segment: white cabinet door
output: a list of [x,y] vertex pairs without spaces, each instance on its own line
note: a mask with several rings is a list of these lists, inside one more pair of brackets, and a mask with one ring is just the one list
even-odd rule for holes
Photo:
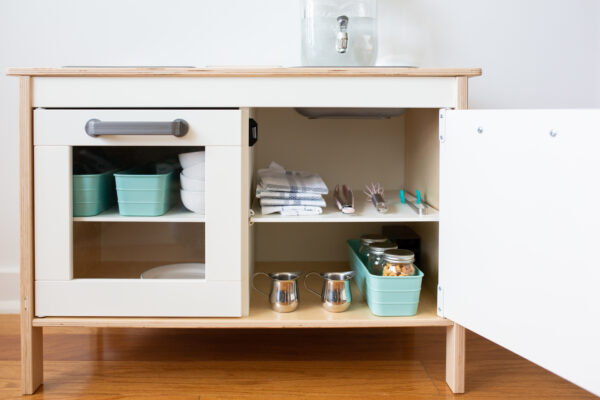
[[600,211],[600,110],[530,110],[468,111],[442,111],[440,122],[441,157],[440,162],[440,312],[446,317],[600,396]]

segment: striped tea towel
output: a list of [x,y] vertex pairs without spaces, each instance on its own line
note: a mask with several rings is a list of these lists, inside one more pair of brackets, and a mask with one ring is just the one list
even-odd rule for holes
[[258,184],[267,191],[305,193],[309,193],[328,194],[328,189],[321,177],[317,174],[300,171],[291,171],[287,170],[273,161],[268,168],[258,170]]
[[265,215],[279,212],[285,216],[303,216],[318,215],[322,214],[322,208],[318,207],[306,206],[262,206],[261,209],[262,214]]
[[260,200],[260,205],[263,206],[307,206],[322,207],[326,207],[326,202],[322,197],[318,200],[312,200],[302,199],[298,200],[292,199],[287,199],[269,198],[261,197]]
[[260,185],[257,185],[256,192],[256,197],[259,198],[282,199],[299,200],[318,200],[322,199],[322,195],[317,193],[288,192],[284,192],[268,191],[264,190]]

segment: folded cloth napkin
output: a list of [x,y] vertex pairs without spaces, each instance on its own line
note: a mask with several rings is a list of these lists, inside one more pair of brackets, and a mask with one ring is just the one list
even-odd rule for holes
[[262,206],[261,209],[263,215],[275,213],[279,212],[283,215],[288,216],[304,216],[317,215],[322,214],[322,208],[318,207],[306,206]]
[[260,185],[257,185],[256,192],[256,197],[259,198],[282,199],[301,200],[318,200],[322,199],[322,195],[317,193],[288,192],[284,192],[268,191],[264,190]]
[[287,170],[273,161],[268,168],[258,170],[258,183],[265,191],[304,193],[309,193],[328,194],[328,189],[321,177],[317,174],[300,171],[291,171]]
[[260,200],[260,205],[263,206],[307,206],[322,207],[326,207],[325,199],[321,198],[319,200],[305,199],[301,199],[297,200],[293,199],[287,199],[269,198],[261,197]]

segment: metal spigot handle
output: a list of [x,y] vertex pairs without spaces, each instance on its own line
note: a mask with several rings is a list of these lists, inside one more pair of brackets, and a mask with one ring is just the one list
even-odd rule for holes
[[348,26],[348,22],[349,20],[347,16],[342,15],[337,18],[338,28],[336,44],[336,49],[338,53],[346,53],[348,45],[348,34],[347,30]]

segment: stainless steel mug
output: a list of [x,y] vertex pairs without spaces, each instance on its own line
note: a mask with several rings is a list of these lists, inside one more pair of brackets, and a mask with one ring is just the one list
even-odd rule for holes
[[[306,275],[304,282],[306,289],[320,297],[323,308],[330,312],[341,312],[345,311],[350,307],[352,299],[350,284],[351,279],[354,275],[354,271],[349,271],[345,272],[337,272],[323,273],[311,272]],[[323,283],[321,293],[319,293],[310,288],[307,283],[308,277],[313,274],[320,275],[323,280]]]
[[[292,312],[298,308],[299,302],[299,297],[297,279],[300,278],[303,272],[284,272],[270,273],[258,272],[253,275],[252,287],[260,293],[267,297],[271,305],[272,310],[282,313]],[[271,286],[270,293],[268,294],[257,288],[254,284],[254,280],[259,275],[263,275],[271,279]]]

